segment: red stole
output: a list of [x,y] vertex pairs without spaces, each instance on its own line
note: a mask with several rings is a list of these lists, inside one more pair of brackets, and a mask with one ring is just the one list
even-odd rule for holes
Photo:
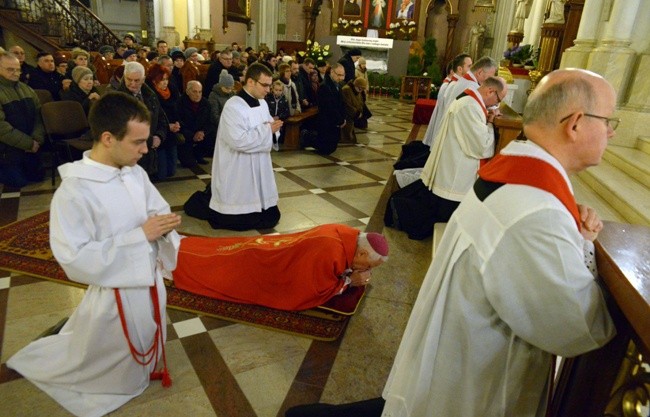
[[478,170],[478,174],[481,179],[492,182],[511,184],[528,185],[551,193],[563,204],[573,217],[578,230],[582,229],[578,207],[574,197],[565,179],[559,171],[549,163],[533,157],[498,154],[487,164]]
[[479,84],[477,80],[476,80],[471,72],[469,72],[465,74],[464,73],[463,78],[465,78],[465,79],[475,83],[478,85]]
[[463,91],[463,93],[473,98],[481,107],[484,113],[486,118],[487,118],[488,114],[487,108],[486,107],[482,100],[483,99],[480,99],[476,93],[476,91],[471,89],[467,89]]
[[457,75],[455,74],[453,75],[452,76],[450,82],[454,82],[458,80],[459,79]]
[[447,77],[443,80],[443,84],[449,83],[452,79],[449,75],[448,77]]

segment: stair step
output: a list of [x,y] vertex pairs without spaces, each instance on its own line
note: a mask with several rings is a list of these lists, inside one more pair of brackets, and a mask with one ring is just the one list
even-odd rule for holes
[[620,146],[608,146],[604,155],[604,159],[646,187],[650,189],[650,154],[644,152],[638,149]]
[[640,150],[647,154],[650,154],[650,136],[640,136],[637,141],[637,143],[636,147]]
[[644,186],[605,160],[599,165],[588,169],[578,174],[580,179],[582,180],[606,201],[630,223],[650,226],[650,189]]
[[601,219],[616,222],[627,223],[627,220],[604,199],[591,188],[590,188],[588,184],[577,175],[570,176],[570,178],[573,188],[576,201],[580,204],[586,205],[595,209]]

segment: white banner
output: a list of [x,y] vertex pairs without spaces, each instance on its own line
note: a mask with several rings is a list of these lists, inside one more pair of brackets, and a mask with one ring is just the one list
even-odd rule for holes
[[337,36],[336,41],[337,45],[349,47],[353,47],[371,49],[392,49],[393,45],[393,39],[383,38],[355,37],[357,36]]

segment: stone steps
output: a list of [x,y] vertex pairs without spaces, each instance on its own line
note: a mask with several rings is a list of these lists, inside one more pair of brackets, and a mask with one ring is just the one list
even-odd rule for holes
[[646,187],[650,189],[650,153],[647,153],[640,149],[618,146],[609,146],[604,154],[603,159],[622,171]]
[[[603,200],[603,204],[609,204],[627,223],[646,225],[650,226],[650,189],[648,185],[640,182],[607,160],[603,160],[600,165],[586,169],[577,176]],[[635,165],[627,161],[624,155],[621,164],[630,166]],[[617,158],[621,159],[620,155],[626,152],[618,152]]]

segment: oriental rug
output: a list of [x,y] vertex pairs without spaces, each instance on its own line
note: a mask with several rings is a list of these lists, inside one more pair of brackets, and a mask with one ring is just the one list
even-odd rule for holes
[[[167,284],[168,308],[214,317],[234,322],[243,323],[291,334],[303,336],[318,340],[329,341],[336,340],[343,332],[351,315],[355,313],[366,290],[362,287],[351,288],[343,294],[332,299],[322,306],[309,310],[297,312],[283,311],[254,305],[242,304],[218,300],[190,293],[173,287],[172,283]],[[49,243],[49,212],[44,212],[0,228],[0,268],[10,271],[25,274],[43,279],[84,288],[84,285],[70,281],[52,254]]]

